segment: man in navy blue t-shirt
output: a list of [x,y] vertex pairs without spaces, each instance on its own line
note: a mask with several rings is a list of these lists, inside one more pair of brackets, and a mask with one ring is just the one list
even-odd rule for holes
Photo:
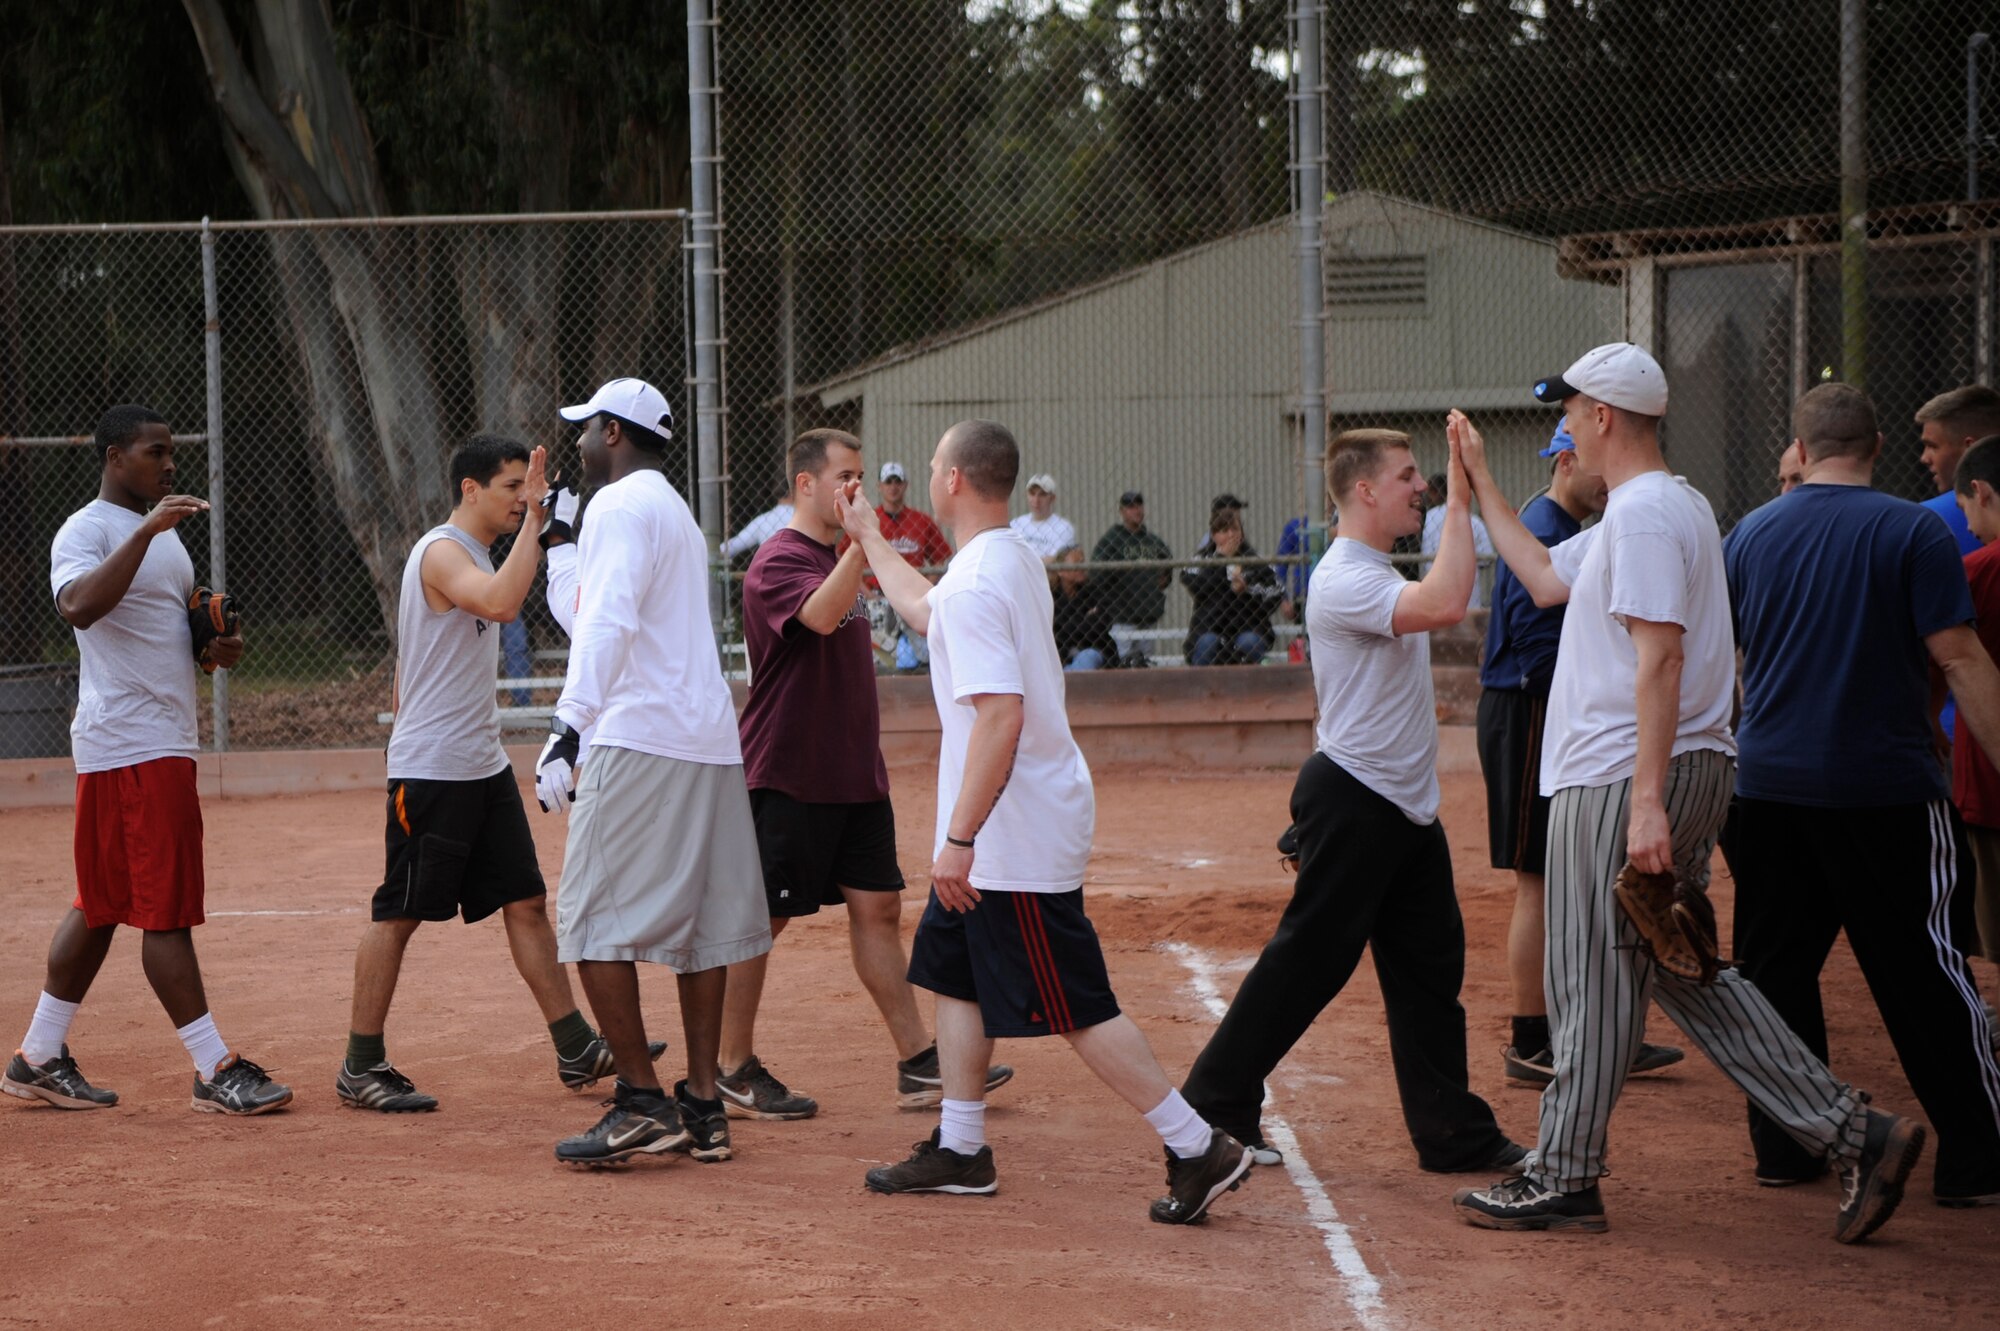
[[[1806,483],[1744,518],[1724,545],[1743,679],[1737,784],[1722,845],[1737,883],[1734,948],[1741,969],[1815,1053],[1827,1057],[1818,978],[1835,938],[1844,929],[1911,1083],[1938,1134],[1933,1191],[1943,1206],[2000,1203],[2000,1080],[1985,1013],[1961,949],[1973,937],[1971,856],[1934,746],[1929,711],[1929,664],[1941,666],[1977,739],[1989,752],[2000,751],[2000,675],[1973,632],[1971,600],[1959,553],[1947,529],[1921,507],[1869,488],[1881,444],[1873,406],[1862,392],[1838,383],[1818,386],[1799,400],[1793,420]],[[1775,1187],[1816,1178],[1825,1166],[1751,1109],[1758,1182]]]
[[[1544,868],[1550,800],[1539,793],[1542,738],[1565,607],[1540,608],[1505,562],[1496,562],[1489,623],[1482,660],[1476,735],[1487,795],[1490,862],[1494,868],[1514,872],[1517,892],[1508,934],[1508,964],[1514,999],[1510,1045],[1503,1052],[1503,1069],[1511,1080],[1544,1087],[1554,1078],[1544,983]],[[1567,428],[1560,423],[1541,457],[1552,459],[1550,486],[1521,509],[1521,522],[1543,545],[1551,547],[1577,534],[1585,520],[1602,513],[1608,498],[1604,477],[1581,469]],[[1682,1060],[1680,1048],[1643,1044],[1631,1070],[1649,1072]]]

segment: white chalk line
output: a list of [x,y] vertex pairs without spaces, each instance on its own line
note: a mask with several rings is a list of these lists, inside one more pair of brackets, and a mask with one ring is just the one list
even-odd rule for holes
[[[1380,1283],[1367,1265],[1324,1186],[1305,1161],[1296,1135],[1285,1117],[1271,1110],[1275,1097],[1268,1083],[1262,1125],[1269,1141],[1283,1154],[1286,1173],[1301,1193],[1311,1222],[1318,1231],[1341,1283],[1346,1302],[1362,1327],[1385,1328],[1388,1324]],[[1227,1009],[1217,983],[1215,964],[1204,952],[1185,943],[1167,942],[1159,946],[1188,969],[1195,994],[1212,1017],[1220,1021]]]

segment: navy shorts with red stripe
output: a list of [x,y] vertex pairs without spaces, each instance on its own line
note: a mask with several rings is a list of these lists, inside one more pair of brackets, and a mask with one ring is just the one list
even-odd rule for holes
[[1081,887],[1065,893],[983,891],[975,909],[962,913],[945,910],[933,890],[912,945],[908,981],[920,988],[979,1006],[988,1038],[1019,1038],[1060,1034],[1097,1025],[1118,1016],[1120,1009],[1111,988],[1099,939],[1084,911]]

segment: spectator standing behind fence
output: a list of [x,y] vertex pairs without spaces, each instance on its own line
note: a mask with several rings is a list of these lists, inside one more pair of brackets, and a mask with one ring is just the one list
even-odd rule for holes
[[750,519],[737,533],[723,544],[723,557],[731,560],[751,552],[777,532],[788,526],[795,512],[789,497],[789,489],[785,489],[778,502],[771,508]]
[[1084,552],[1073,545],[1058,554],[1052,572],[1053,594],[1053,629],[1059,656],[1066,671],[1096,670],[1120,664],[1119,650],[1111,632],[1115,611],[1104,594],[1104,583],[1081,567]]
[[[1430,477],[1425,520],[1420,540],[1421,553],[1428,557],[1435,555],[1441,539],[1444,517],[1445,473],[1439,473]],[[1479,559],[1490,561],[1495,558],[1495,551],[1484,523],[1476,514],[1472,519],[1475,554]],[[1481,567],[1476,579],[1469,608],[1482,608],[1487,605],[1492,576],[1489,564]],[[1427,558],[1422,567],[1424,573],[1428,572],[1431,561]]]
[[1266,564],[1250,564],[1258,556],[1244,538],[1238,509],[1221,507],[1211,516],[1209,541],[1213,558],[1246,560],[1224,566],[1205,564],[1185,569],[1180,576],[1195,602],[1184,650],[1187,661],[1196,666],[1259,663],[1272,646],[1271,614],[1282,593],[1273,568]]
[[[1091,577],[1113,619],[1109,629],[1119,661],[1126,665],[1150,664],[1144,641],[1137,637],[1138,631],[1156,626],[1164,611],[1164,591],[1170,580],[1170,570],[1164,568],[1101,572]],[[1170,559],[1170,547],[1147,527],[1144,495],[1136,489],[1126,491],[1120,498],[1120,521],[1107,529],[1097,542],[1091,557],[1097,563]]]
[[[899,462],[884,462],[878,477],[881,501],[876,510],[885,539],[913,566],[921,569],[946,565],[954,551],[932,517],[906,504],[907,472]],[[927,639],[899,626],[895,661],[899,671],[914,671],[929,666]],[[867,579],[870,592],[879,594],[878,585],[872,575]]]
[[1013,519],[1009,525],[1046,564],[1053,563],[1063,549],[1078,544],[1073,524],[1053,511],[1056,500],[1056,481],[1052,474],[1043,472],[1029,478],[1027,493],[1030,511]]

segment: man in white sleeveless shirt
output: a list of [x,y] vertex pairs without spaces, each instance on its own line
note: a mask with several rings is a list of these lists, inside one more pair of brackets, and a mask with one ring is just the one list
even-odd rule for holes
[[[336,1083],[338,1098],[351,1106],[385,1112],[419,1112],[437,1106],[387,1059],[383,1031],[407,943],[420,923],[461,916],[468,925],[499,912],[516,966],[536,999],[556,1047],[558,1078],[570,1089],[586,1088],[611,1071],[611,1051],[580,1013],[556,952],[543,881],[517,783],[502,745],[496,688],[500,624],[516,619],[532,587],[539,556],[540,503],[547,490],[542,449],[482,433],[455,450],[449,468],[457,504],[448,520],[420,537],[407,560],[399,600],[395,722],[387,752],[388,791],[385,877],[372,902],[372,921],[357,950],[349,1043]],[[487,551],[502,535],[522,533],[497,571]]]

